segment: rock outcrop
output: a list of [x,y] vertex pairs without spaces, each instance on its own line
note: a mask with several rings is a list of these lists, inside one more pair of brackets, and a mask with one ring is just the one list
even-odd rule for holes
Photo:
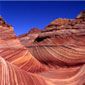
[[80,19],[85,20],[85,10],[83,11],[79,12],[81,13],[76,17],[76,19]]
[[5,22],[6,25],[3,26],[3,24],[0,25],[0,56],[3,57],[3,58],[11,63],[12,63],[27,71],[29,71],[34,72],[40,70],[38,71],[45,70],[46,67],[44,66],[32,56],[28,50],[22,45],[16,36],[16,35],[12,27],[13,26],[8,25],[10,26],[8,27],[6,22],[1,18],[0,20],[1,22]]
[[0,85],[29,85],[27,84],[32,85],[84,85],[85,83],[85,18],[85,12],[83,11],[74,19],[64,19],[60,18],[53,21],[47,26],[46,26],[44,30],[40,30],[36,28],[34,28],[29,32],[16,37],[16,35],[11,25],[9,25],[0,17],[0,60]]
[[41,30],[40,30],[37,28],[33,28],[27,33],[23,34],[19,36],[18,37],[20,41],[20,43],[21,41],[23,45],[27,46],[32,44],[38,35],[40,32],[41,34]]

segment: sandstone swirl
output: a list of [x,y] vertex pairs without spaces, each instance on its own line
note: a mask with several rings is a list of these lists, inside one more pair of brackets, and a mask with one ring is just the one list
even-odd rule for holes
[[85,11],[83,11],[74,19],[64,19],[60,18],[53,21],[47,26],[46,26],[44,30],[39,30],[36,28],[34,28],[29,32],[25,34],[19,35],[21,36],[16,36],[16,35],[12,27],[13,26],[8,25],[0,16],[0,85],[85,85]]

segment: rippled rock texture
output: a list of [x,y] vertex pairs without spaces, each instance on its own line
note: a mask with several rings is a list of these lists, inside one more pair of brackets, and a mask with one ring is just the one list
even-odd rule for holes
[[7,24],[2,18],[1,16],[0,19],[0,85],[85,85],[85,11],[83,11],[74,19],[64,19],[60,18],[53,21],[47,26],[46,26],[44,30],[40,30],[36,28],[34,28],[29,32],[25,34],[19,35],[21,36],[16,36],[12,26]]

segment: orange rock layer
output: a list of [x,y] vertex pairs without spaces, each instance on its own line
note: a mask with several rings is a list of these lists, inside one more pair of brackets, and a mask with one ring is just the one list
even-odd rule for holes
[[76,19],[59,19],[55,20],[51,23],[42,31],[35,28],[33,29],[28,33],[21,35],[17,37],[12,27],[13,26],[8,25],[0,16],[0,85],[84,85],[85,83],[85,13],[84,11],[79,14]]

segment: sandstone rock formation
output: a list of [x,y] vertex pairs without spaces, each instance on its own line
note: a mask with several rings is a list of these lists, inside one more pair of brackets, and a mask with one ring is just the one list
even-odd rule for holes
[[85,85],[85,18],[85,12],[83,11],[74,19],[64,19],[60,18],[53,21],[47,26],[46,26],[44,30],[40,30],[36,28],[34,28],[29,32],[16,37],[16,35],[12,27],[12,26],[9,25],[0,17],[0,60],[0,85]]
[[[23,45],[28,46],[28,43],[29,45],[33,43],[36,38],[41,31],[42,30],[40,30],[37,28],[33,28],[27,33],[23,34],[19,36],[18,37],[20,41],[21,41]],[[27,42],[27,43],[26,44],[26,42]]]
[[[44,70],[44,66],[42,66],[42,64],[33,57],[32,56],[28,50],[23,46],[17,38],[16,35],[13,30],[11,26],[9,26],[9,27],[5,25],[4,27],[1,23],[0,30],[0,56],[1,56],[5,59],[11,63],[16,64],[18,66],[20,67],[18,68],[22,68],[27,71],[33,71],[31,72],[38,71],[40,68],[40,70]],[[3,23],[4,20],[0,19]],[[30,65],[31,63],[32,65],[33,66]],[[34,68],[37,67],[36,69]]]

